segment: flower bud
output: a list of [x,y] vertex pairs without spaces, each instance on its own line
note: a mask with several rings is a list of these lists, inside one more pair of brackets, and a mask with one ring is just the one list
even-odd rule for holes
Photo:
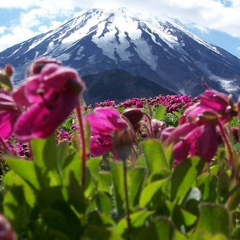
[[231,130],[233,138],[233,140],[235,143],[240,141],[240,134],[239,130],[240,132],[239,127],[232,127]]
[[158,119],[153,119],[151,120],[151,124],[153,135],[153,137],[157,138],[161,134],[162,130],[166,128],[167,126],[167,125],[164,121],[156,120]]
[[122,131],[116,130],[113,134],[113,148],[114,150],[120,158],[124,161],[127,159],[131,152],[132,147],[134,140],[134,134],[131,128],[126,128],[128,129],[120,130]]
[[61,61],[58,60],[53,58],[41,57],[43,58],[40,58],[32,64],[29,70],[27,75],[30,76],[37,75],[35,74],[40,74],[41,72],[43,67],[48,64],[55,64],[60,66],[62,65]]
[[135,108],[129,108],[127,109],[123,112],[123,116],[131,123],[133,127],[139,123],[143,117],[143,113],[141,109]]
[[5,74],[8,76],[6,77],[10,77],[9,78],[13,76],[14,72],[14,67],[11,65],[7,65],[5,68]]

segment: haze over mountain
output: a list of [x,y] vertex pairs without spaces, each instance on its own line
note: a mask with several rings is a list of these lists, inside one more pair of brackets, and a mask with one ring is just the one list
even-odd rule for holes
[[[14,81],[16,85],[24,80],[26,71],[32,61],[42,56],[50,56],[62,60],[63,64],[75,68],[86,81],[90,92],[85,94],[89,102],[109,99],[109,91],[113,91],[114,86],[120,91],[113,95],[111,100],[121,101],[125,98],[155,96],[158,91],[162,94],[176,93],[189,94],[194,96],[198,95],[204,91],[203,80],[211,87],[220,91],[230,93],[236,96],[240,93],[240,60],[226,51],[202,40],[190,32],[178,22],[165,16],[152,16],[148,14],[130,12],[129,10],[123,8],[113,11],[94,9],[87,11],[58,28],[11,47],[0,53],[0,67],[10,63],[17,69]],[[126,87],[118,88],[122,86],[127,86],[127,77],[135,82],[140,81],[139,87],[132,87],[130,92]]]

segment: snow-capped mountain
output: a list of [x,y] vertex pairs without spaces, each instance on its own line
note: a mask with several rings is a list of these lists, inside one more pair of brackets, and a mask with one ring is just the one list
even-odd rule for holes
[[[104,72],[114,70],[122,70],[127,72],[132,75],[147,79],[153,84],[159,85],[169,90],[178,93],[189,94],[196,96],[204,91],[204,87],[202,83],[202,78],[212,88],[237,95],[240,93],[240,59],[220,48],[204,41],[193,34],[178,22],[165,16],[156,17],[146,13],[134,13],[122,8],[114,11],[106,11],[98,9],[94,9],[83,12],[77,17],[71,20],[58,28],[30,39],[7,49],[0,53],[0,66],[10,63],[16,68],[16,73],[14,80],[16,84],[24,80],[26,70],[32,61],[42,56],[49,56],[57,58],[63,61],[63,64],[75,68],[81,76],[86,77],[87,75],[96,76],[99,74],[104,77]],[[121,81],[121,78],[116,76],[112,84],[116,81]],[[154,87],[146,84],[146,88]]]

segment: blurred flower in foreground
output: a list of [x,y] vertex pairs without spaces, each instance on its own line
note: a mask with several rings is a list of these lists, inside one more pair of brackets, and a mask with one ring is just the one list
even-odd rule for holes
[[28,76],[32,76],[38,74],[40,74],[44,66],[48,64],[53,64],[61,66],[62,64],[59,60],[52,58],[42,57],[38,59],[30,66],[28,73]]
[[[62,66],[58,60],[49,58],[40,58],[32,64],[26,81],[20,87],[20,88],[12,92],[8,88],[9,92],[1,89],[0,94],[0,137],[5,140],[9,138],[12,134],[21,142],[27,142],[34,138],[45,138],[51,135],[69,116],[72,111],[79,103],[80,96],[86,88],[84,83],[74,69]],[[13,69],[7,67],[5,72],[11,77],[13,73]]]
[[201,97],[201,102],[187,108],[180,122],[180,125],[174,129],[164,129],[160,138],[169,145],[174,144],[173,150],[175,161],[175,166],[177,166],[187,159],[188,157],[197,156],[201,157],[204,161],[210,162],[215,155],[217,151],[219,140],[219,136],[226,141],[225,132],[225,124],[231,121],[233,117],[237,115],[237,110],[236,106],[231,98],[214,90],[207,90]]
[[2,90],[0,93],[0,138],[4,139],[8,139],[11,135],[13,131],[15,123],[20,115],[21,112],[19,108],[13,99],[9,92]]
[[175,144],[173,150],[175,161],[175,166],[177,166],[187,159],[187,157],[200,156],[204,161],[210,162],[215,155],[217,150],[218,140],[218,136],[216,128],[213,124],[204,124],[200,125],[196,122],[192,123],[186,123],[176,128],[172,131],[170,136],[169,136],[166,141],[168,145]]
[[15,136],[20,141],[28,141],[34,138],[45,138],[51,135],[55,131],[58,126],[64,122],[79,102],[80,95],[85,89],[85,85],[78,75],[76,71],[70,68],[61,66],[50,59],[48,64],[46,60],[39,73],[28,78],[26,82],[15,92],[13,93],[13,97],[16,103],[24,109],[26,109],[18,119],[15,125]]
[[4,216],[0,214],[0,239],[3,240],[17,240],[17,237],[13,230],[12,231],[11,225],[7,218]]
[[200,102],[195,104],[187,109],[186,110],[180,122],[181,123],[183,123],[187,121],[191,121],[195,119],[203,114],[208,111],[216,115],[221,122],[225,124],[226,123],[231,121],[234,116],[237,116],[237,107],[234,103],[231,97],[219,92],[212,89],[205,91],[205,93],[200,96]]
[[117,129],[117,131],[121,131],[127,129],[130,125],[123,119],[121,115],[116,109],[112,108],[96,108],[93,113],[89,114],[85,117],[85,120],[90,123],[91,127],[91,131],[92,135],[91,140],[91,154],[95,156],[98,156],[106,154],[110,152],[113,152],[113,134]]

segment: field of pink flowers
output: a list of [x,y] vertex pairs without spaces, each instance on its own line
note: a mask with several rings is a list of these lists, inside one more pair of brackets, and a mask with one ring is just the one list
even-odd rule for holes
[[12,239],[101,240],[142,240],[149,239],[204,240],[213,239],[217,240],[240,239],[240,192],[239,123],[240,101],[236,102],[230,97],[206,86],[206,91],[197,98],[182,95],[168,96],[159,95],[153,98],[134,98],[118,104],[111,100],[91,106],[86,106],[81,96],[87,90],[85,84],[74,69],[63,66],[57,59],[41,58],[32,64],[27,74],[25,82],[18,88],[14,89],[11,82],[15,70],[10,65],[0,71],[0,142],[1,156],[0,239]]

